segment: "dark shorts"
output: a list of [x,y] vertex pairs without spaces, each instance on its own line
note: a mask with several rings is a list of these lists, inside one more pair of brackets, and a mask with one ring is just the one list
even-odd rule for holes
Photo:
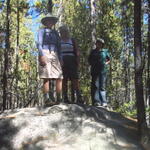
[[78,68],[76,58],[75,56],[63,56],[63,69],[62,67],[63,71],[63,75],[64,79],[78,79]]

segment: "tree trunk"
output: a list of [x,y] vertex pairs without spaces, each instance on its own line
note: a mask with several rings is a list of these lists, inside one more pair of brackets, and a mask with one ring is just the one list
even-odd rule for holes
[[3,110],[7,109],[6,108],[7,94],[7,89],[8,83],[7,79],[8,71],[8,52],[10,49],[10,31],[9,33],[10,27],[10,0],[7,0],[7,4],[6,19],[6,37],[5,42],[6,46],[5,46],[6,48],[4,52],[4,64],[3,79]]
[[[18,89],[18,72],[19,58],[19,41],[20,27],[20,9],[19,0],[17,0],[17,36],[16,51],[16,68],[15,72],[16,76],[16,93]],[[19,99],[17,95],[17,108],[19,104]]]
[[53,4],[52,0],[48,0],[48,3],[47,8],[49,13],[52,13]]
[[[147,98],[149,108],[150,106],[150,12],[148,15],[148,56],[147,71],[147,87],[148,91],[147,92]],[[148,7],[150,11],[150,1],[148,1]],[[149,121],[148,121],[150,125],[150,117],[149,118]],[[150,114],[148,115],[150,116]]]
[[63,22],[64,9],[63,6],[63,0],[60,0],[59,7],[57,14],[57,15],[59,19],[59,21],[58,24],[59,22],[58,26],[61,26]]
[[145,109],[144,103],[143,88],[143,80],[142,76],[143,72],[142,53],[141,35],[141,0],[135,0],[134,3],[134,43],[135,61],[135,86],[137,109],[138,128],[139,133],[140,137],[141,138],[144,134],[145,136],[145,130],[147,126],[146,124]]
[[[90,4],[91,10],[91,30],[92,44],[94,44],[96,41],[96,6],[95,8],[96,4],[96,0],[90,0],[90,2],[91,6]],[[91,46],[93,47],[94,45]]]

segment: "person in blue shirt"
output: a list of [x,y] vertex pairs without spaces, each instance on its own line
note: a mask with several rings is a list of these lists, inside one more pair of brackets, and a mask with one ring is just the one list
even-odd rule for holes
[[91,74],[92,78],[91,85],[91,92],[92,104],[98,106],[107,106],[106,93],[106,81],[107,67],[110,62],[110,57],[107,49],[104,49],[104,40],[102,39],[97,39],[96,42],[96,48],[91,51],[89,56],[88,59],[89,63],[91,67]]
[[44,98],[45,104],[53,100],[54,100],[52,96],[52,95],[48,94],[50,93],[49,90],[50,90],[49,86],[49,82],[51,79],[55,79],[56,81],[56,89],[57,101],[59,102],[61,98],[62,84],[62,80],[63,76],[62,74],[62,70],[61,63],[62,65],[61,47],[60,38],[58,32],[53,28],[56,23],[58,19],[55,17],[51,15],[47,15],[46,17],[42,18],[41,22],[44,26],[44,28],[41,28],[38,33],[38,42],[37,42],[39,53],[39,77],[44,80],[43,85]]

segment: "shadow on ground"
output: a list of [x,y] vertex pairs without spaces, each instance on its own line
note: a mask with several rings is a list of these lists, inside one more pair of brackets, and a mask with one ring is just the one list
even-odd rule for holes
[[[19,142],[20,139],[21,146],[19,144],[20,150],[69,150],[144,150],[138,141],[137,130],[137,126],[135,121],[130,120],[119,114],[114,112],[109,111],[104,108],[100,108],[91,106],[71,104],[61,104],[50,107],[44,108],[41,107],[37,108],[28,108],[15,110],[11,112],[2,114],[0,116],[0,150],[2,150],[5,148],[9,150],[19,150],[14,147],[14,143],[12,143],[12,139],[16,138]],[[14,125],[13,120],[21,119],[21,123]],[[9,116],[16,116],[14,117],[7,117]],[[24,132],[26,129],[27,133]]]

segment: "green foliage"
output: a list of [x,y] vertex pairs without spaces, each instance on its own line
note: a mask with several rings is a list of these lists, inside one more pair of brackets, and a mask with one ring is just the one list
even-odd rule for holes
[[130,117],[135,118],[137,117],[137,113],[135,101],[131,101],[124,103],[124,104],[119,106],[119,107],[116,111],[121,113],[125,115],[126,116]]
[[[14,104],[17,105],[24,105],[21,103],[25,103],[26,99],[30,99],[31,95],[36,90],[35,86],[37,86],[37,63],[36,57],[31,54],[31,50],[32,52],[34,48],[34,39],[33,34],[28,27],[31,22],[32,21],[24,17],[28,9],[28,6],[27,1],[23,0],[19,1],[18,5],[16,0],[12,0],[10,5],[11,9],[10,16],[10,45],[11,49],[8,52],[8,59],[9,57],[8,64],[9,68],[8,69],[8,88],[7,92],[10,93],[15,93],[13,99],[17,101],[18,102]],[[0,25],[4,30],[6,27],[5,19],[6,17],[6,7],[4,7],[4,8],[0,15],[0,19],[3,21],[0,24]],[[2,53],[1,52],[6,51],[5,49],[0,49],[1,57],[0,62],[1,69],[3,69],[4,63],[4,54]],[[0,78],[2,81],[3,70],[1,70]],[[2,83],[0,86],[0,93],[2,93],[1,91],[3,90]],[[17,10],[19,10],[19,19],[18,21],[17,14]],[[19,45],[17,47],[17,37],[18,39],[18,43]],[[10,100],[8,99],[8,101],[12,101]]]
[[150,113],[150,106],[146,108],[146,112],[149,113]]

